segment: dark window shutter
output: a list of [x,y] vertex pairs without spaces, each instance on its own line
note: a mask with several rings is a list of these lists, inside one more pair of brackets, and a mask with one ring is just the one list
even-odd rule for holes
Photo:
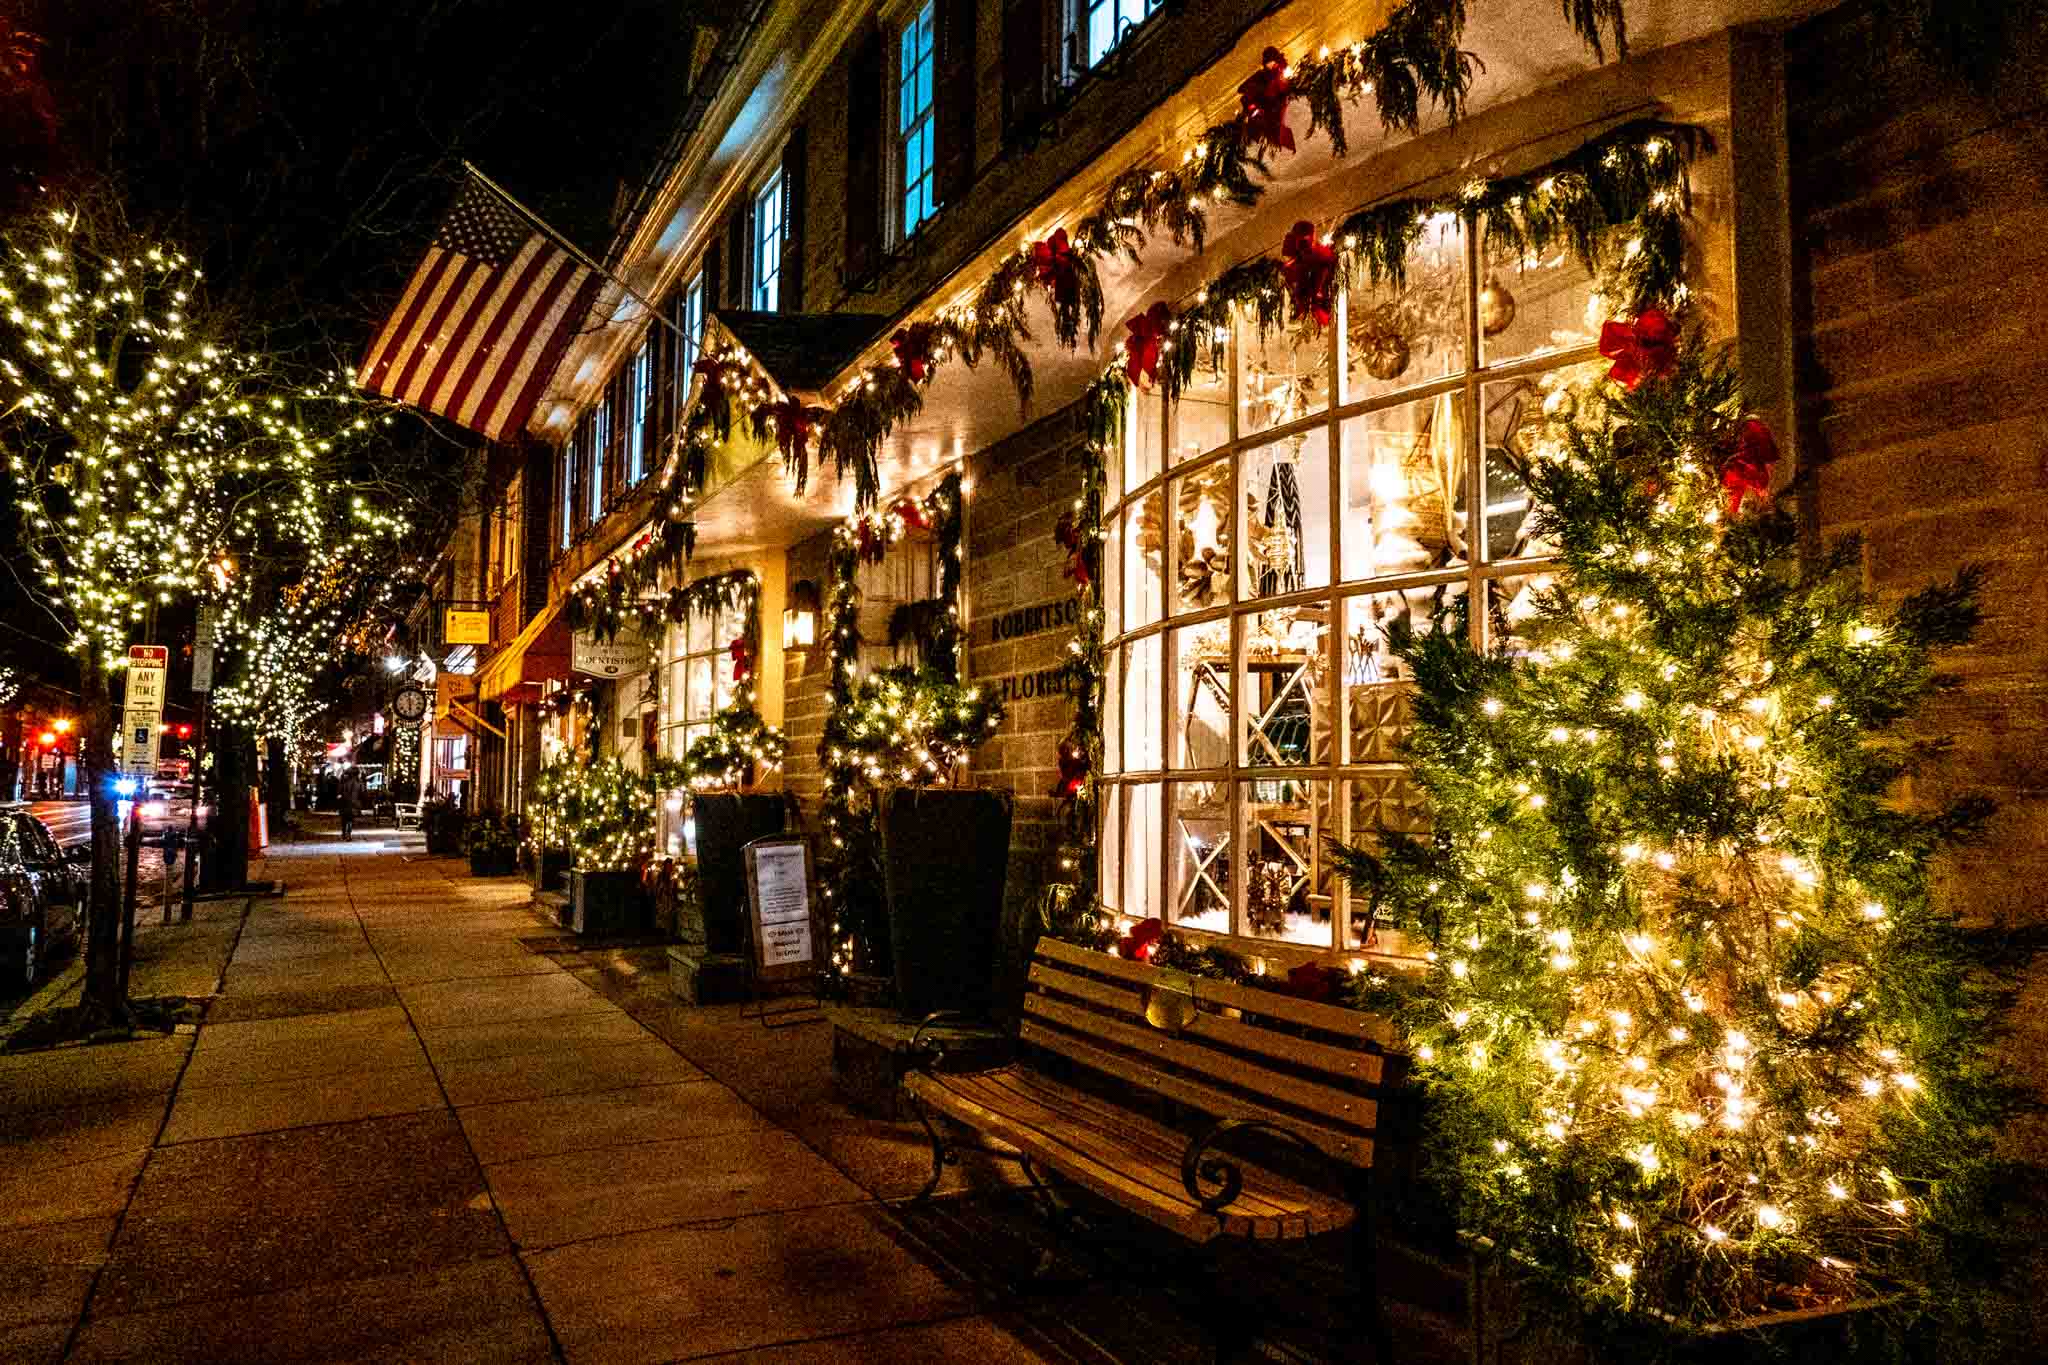
[[783,152],[782,167],[784,197],[782,259],[779,288],[779,309],[785,313],[800,313],[804,306],[804,289],[807,261],[805,244],[806,170],[806,129],[800,125],[790,133]]
[[1008,141],[1032,133],[1048,113],[1054,48],[1060,34],[1055,0],[1004,0],[1002,49],[1004,140]]
[[879,268],[882,248],[882,178],[884,78],[884,46],[879,28],[872,25],[852,44],[848,62],[846,215],[845,219],[845,274],[850,281],[867,279]]
[[[715,240],[706,247],[701,267],[703,298],[703,307],[706,313],[721,305],[723,283],[721,243]],[[689,382],[686,376],[683,382],[686,388]]]
[[934,173],[936,197],[940,205],[954,203],[965,195],[973,179],[975,156],[975,108],[978,96],[975,57],[977,0],[938,0],[935,15],[935,144]]
[[[665,452],[665,443],[673,428],[672,406],[675,401],[674,367],[678,358],[679,342],[675,332],[661,321],[657,321],[650,327],[649,338],[651,375],[646,467],[650,472],[657,469]],[[682,292],[678,289],[665,301],[660,316],[675,326],[680,326]]]
[[726,257],[728,265],[726,284],[726,302],[728,306],[743,309],[751,307],[749,288],[753,271],[747,228],[751,205],[744,201],[728,217],[726,228]]

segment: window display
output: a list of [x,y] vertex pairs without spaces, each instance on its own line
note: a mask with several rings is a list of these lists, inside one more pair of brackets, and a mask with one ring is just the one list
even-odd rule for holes
[[1455,218],[1444,217],[1416,241],[1402,285],[1357,283],[1338,294],[1331,327],[1259,330],[1249,317],[1234,320],[1212,366],[1206,353],[1177,406],[1140,392],[1132,405],[1109,524],[1120,538],[1106,589],[1111,670],[1104,767],[1103,895],[1112,910],[1138,919],[1161,913],[1176,928],[1329,951],[1388,947],[1367,905],[1329,874],[1328,840],[1369,844],[1378,831],[1426,832],[1429,816],[1401,761],[1412,717],[1410,683],[1389,642],[1397,630],[1466,629],[1478,645],[1513,645],[1515,622],[1533,611],[1551,546],[1538,536],[1523,475],[1581,389],[1604,373],[1589,326],[1590,280],[1573,258],[1488,258]]

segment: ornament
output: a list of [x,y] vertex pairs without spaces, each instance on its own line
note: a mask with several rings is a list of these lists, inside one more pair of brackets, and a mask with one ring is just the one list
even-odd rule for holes
[[1034,243],[1031,252],[1031,266],[1034,280],[1049,291],[1056,311],[1071,312],[1079,307],[1080,284],[1077,261],[1066,228],[1058,228],[1049,238]]
[[735,682],[745,682],[751,676],[751,653],[745,636],[734,638],[728,649],[733,665],[733,677]]
[[1331,321],[1337,258],[1333,249],[1320,241],[1312,224],[1303,219],[1292,227],[1283,240],[1281,270],[1289,292],[1291,310],[1296,318],[1313,317],[1317,328],[1327,327]]
[[1505,331],[1514,321],[1517,311],[1517,303],[1513,294],[1494,275],[1488,274],[1478,298],[1479,320],[1483,337],[1494,337]]
[[1050,792],[1050,796],[1070,804],[1082,791],[1091,768],[1086,748],[1071,736],[1060,742],[1057,748],[1058,778]]
[[1772,466],[1778,461],[1779,453],[1773,433],[1761,419],[1747,418],[1738,425],[1730,452],[1721,467],[1720,480],[1730,497],[1728,513],[1731,517],[1739,514],[1745,495],[1764,500],[1769,496]]
[[1384,382],[1395,380],[1405,373],[1411,362],[1411,351],[1408,341],[1391,325],[1372,325],[1361,338],[1362,363],[1369,376],[1376,380]]
[[1291,898],[1292,880],[1287,864],[1276,860],[1267,860],[1256,865],[1247,888],[1247,917],[1250,927],[1256,932],[1276,934],[1283,930],[1285,907]]
[[1295,150],[1294,137],[1286,121],[1287,104],[1291,97],[1286,57],[1276,48],[1269,46],[1262,52],[1260,69],[1238,87],[1242,111],[1241,116],[1248,142]]
[[902,368],[913,383],[920,383],[927,379],[931,371],[933,346],[937,331],[931,322],[920,322],[898,330],[890,340],[897,364]]
[[1150,381],[1156,381],[1162,345],[1168,333],[1170,311],[1164,302],[1155,302],[1146,312],[1135,315],[1127,320],[1125,367],[1126,378],[1133,386],[1141,386]]
[[1181,600],[1184,605],[1198,607],[1206,605],[1222,594],[1229,568],[1227,556],[1221,548],[1214,546],[1195,548],[1191,537],[1184,532],[1182,540],[1182,554],[1179,570]]
[[1126,960],[1149,962],[1157,955],[1164,940],[1164,925],[1156,915],[1135,925],[1130,933],[1121,937],[1118,943],[1118,955]]
[[1600,355],[1614,362],[1608,376],[1633,391],[1644,378],[1663,378],[1675,370],[1677,362],[1677,329],[1669,316],[1661,310],[1650,309],[1641,314],[1633,323],[1610,321],[1603,325],[1599,346]]

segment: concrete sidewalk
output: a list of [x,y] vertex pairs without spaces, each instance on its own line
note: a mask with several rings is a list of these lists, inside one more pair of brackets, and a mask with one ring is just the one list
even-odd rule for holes
[[529,942],[550,933],[526,908],[525,882],[470,880],[462,863],[404,856],[375,835],[350,846],[321,837],[278,849],[252,876],[284,878],[288,895],[251,903],[218,997],[198,1034],[0,1058],[0,1360],[674,1360],[743,1352],[777,1361],[1042,1359],[1026,1323],[989,1316],[968,1288],[910,1250],[866,1189]]

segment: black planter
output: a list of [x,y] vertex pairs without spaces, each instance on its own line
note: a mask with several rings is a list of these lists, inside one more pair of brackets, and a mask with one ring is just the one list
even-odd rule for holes
[[517,856],[512,850],[490,852],[472,851],[469,855],[470,872],[473,877],[499,877],[511,875],[517,871]]
[[640,887],[638,874],[632,871],[572,871],[568,875],[571,920],[570,927],[580,936],[605,936],[636,932],[639,928]]
[[534,887],[538,891],[550,891],[563,889],[571,858],[569,849],[545,848],[540,851],[531,874]]
[[[784,832],[786,807],[782,796],[715,794],[696,797],[692,804],[699,880],[698,904],[703,918],[702,940],[708,953],[739,954],[745,945],[747,911],[744,848],[752,840]],[[678,935],[688,941],[693,936],[678,925]]]
[[994,1004],[996,971],[1012,818],[1010,795],[991,791],[898,789],[890,793],[882,817],[884,879],[898,1008],[913,1019],[941,1010],[988,1014]]

